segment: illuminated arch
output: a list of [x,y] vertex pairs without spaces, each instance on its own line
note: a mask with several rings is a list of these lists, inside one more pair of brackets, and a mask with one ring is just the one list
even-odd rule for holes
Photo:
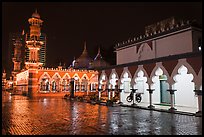
[[197,80],[196,78],[197,76],[194,70],[190,64],[185,60],[187,59],[179,59],[177,64],[174,69],[171,75],[171,78],[173,81],[173,77],[178,74],[178,70],[182,65],[186,67],[188,70],[188,72],[192,74],[194,78],[193,78],[192,82],[195,82],[196,84]]

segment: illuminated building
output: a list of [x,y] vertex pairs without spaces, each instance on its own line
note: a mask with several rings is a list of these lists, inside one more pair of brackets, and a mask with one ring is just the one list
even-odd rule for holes
[[[133,101],[128,103],[127,98],[133,90],[137,91],[132,94],[141,94],[142,99],[141,103],[148,104],[148,108],[152,109],[164,105],[169,106],[169,111],[175,111],[178,106],[188,108],[200,115],[202,112],[202,44],[202,26],[192,21],[177,20],[174,18],[167,19],[148,26],[145,29],[145,34],[123,42],[116,44],[117,66],[112,66],[99,70],[99,89],[105,89],[102,87],[108,87],[111,95],[110,98],[114,97],[116,87],[120,87],[120,102],[126,105],[134,105]],[[135,98],[133,98],[135,103]],[[99,94],[103,94],[99,92]]]
[[[26,51],[27,56],[25,64],[25,69],[19,71],[22,72],[15,73],[15,78],[14,80],[16,91],[24,92],[28,94],[28,96],[40,96],[45,95],[62,96],[70,92],[71,88],[70,82],[74,79],[74,88],[75,94],[88,94],[88,92],[96,91],[95,87],[98,81],[98,72],[93,70],[81,69],[73,69],[72,67],[67,69],[62,67],[61,65],[56,68],[44,68],[43,65],[43,52],[46,53],[46,36],[42,37],[41,30],[41,26],[43,22],[40,17],[36,10],[32,15],[32,17],[28,19],[30,26],[30,30],[28,34],[26,34],[26,40],[25,38],[26,46],[27,50]],[[79,63],[77,68],[88,67],[83,64],[84,66],[81,65],[80,61],[83,60],[84,56],[87,57],[86,44],[84,51],[80,59],[76,60]],[[15,67],[14,70],[19,70],[19,67]]]
[[88,56],[88,53],[86,47],[86,41],[84,44],[84,49],[82,53],[79,58],[78,58],[72,62],[72,67],[76,69],[96,69],[105,67],[110,66],[109,63],[108,63],[104,60],[103,59],[100,51],[100,47],[98,50],[98,52],[95,58],[93,59]]
[[116,45],[117,64],[132,63],[130,62],[140,61],[148,59],[154,59],[162,57],[176,55],[191,52],[195,52],[201,50],[202,36],[202,31],[200,26],[199,26],[194,22],[186,21],[178,19],[174,17],[172,17],[165,20],[160,21],[145,27],[145,34],[126,41],[121,42]]
[[[39,41],[42,41],[43,43],[41,47],[40,46],[39,55],[39,61],[44,64],[41,66],[44,66],[46,65],[46,51],[47,41],[47,37],[45,33],[40,33]],[[28,61],[29,59],[29,50],[25,45],[25,60]],[[26,33],[25,38],[27,40],[31,39],[30,38],[30,34],[28,33]]]
[[73,65],[73,68],[78,69],[88,69],[91,61],[93,60],[89,57],[86,47],[86,41],[84,44],[84,49],[82,53],[79,58],[76,59]]

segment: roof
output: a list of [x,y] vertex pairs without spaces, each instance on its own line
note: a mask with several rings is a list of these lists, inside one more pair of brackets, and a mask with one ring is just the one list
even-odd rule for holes
[[100,50],[100,46],[98,49],[98,52],[96,56],[93,61],[92,63],[91,61],[90,68],[95,68],[104,67],[111,66],[104,60],[103,60]]
[[33,18],[37,18],[40,19],[40,16],[37,12],[37,8],[34,13],[32,15]]
[[76,59],[74,63],[74,68],[81,69],[85,69],[89,68],[89,65],[92,60],[89,56],[86,48],[86,41],[84,44],[84,49],[82,53],[79,58]]
[[136,38],[134,37],[133,39],[129,39],[126,41],[121,42],[117,44],[116,44],[115,48],[116,50],[120,50],[122,48],[129,47],[131,45],[145,41],[152,39],[156,39],[158,37],[162,36],[175,32],[187,29],[192,29],[192,27],[197,28],[199,31],[199,28],[202,32],[202,25],[201,25],[194,21],[188,21],[184,22],[186,21],[182,21],[180,22],[169,28],[169,27],[164,28],[166,29],[154,31],[153,33],[147,33],[144,35],[140,35],[140,36]]

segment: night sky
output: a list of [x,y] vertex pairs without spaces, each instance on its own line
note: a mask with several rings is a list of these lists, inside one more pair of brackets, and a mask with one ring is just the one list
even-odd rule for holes
[[76,3],[64,2],[46,2],[48,3],[40,2],[36,3],[30,2],[4,2],[2,5],[2,67],[8,70],[8,52],[9,32],[20,32],[24,29],[27,33],[29,29],[28,20],[36,8],[42,19],[44,21],[42,27],[42,32],[47,34],[47,67],[56,67],[60,62],[65,63],[67,67],[70,65],[74,57],[78,58],[83,51],[84,41],[86,41],[88,53],[90,57],[94,58],[97,53],[98,46],[100,46],[102,50],[102,55],[106,61],[112,64],[115,64],[113,57],[116,54],[112,52],[114,46],[119,42],[125,41],[131,38],[144,34],[144,27],[151,24],[173,16],[191,20],[191,19],[195,19],[202,24],[202,2],[176,2],[172,3],[168,2],[147,2],[143,3],[139,2],[123,3],[104,3],[95,2],[97,3],[81,2]]

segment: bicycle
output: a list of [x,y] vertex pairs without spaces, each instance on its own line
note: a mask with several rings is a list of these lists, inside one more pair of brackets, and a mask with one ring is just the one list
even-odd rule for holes
[[[135,98],[136,96],[135,100],[139,103],[140,103],[142,99],[141,94],[142,93],[136,93]],[[129,96],[128,95],[126,99],[127,101],[128,102],[132,102],[133,100],[133,92],[131,92]]]

